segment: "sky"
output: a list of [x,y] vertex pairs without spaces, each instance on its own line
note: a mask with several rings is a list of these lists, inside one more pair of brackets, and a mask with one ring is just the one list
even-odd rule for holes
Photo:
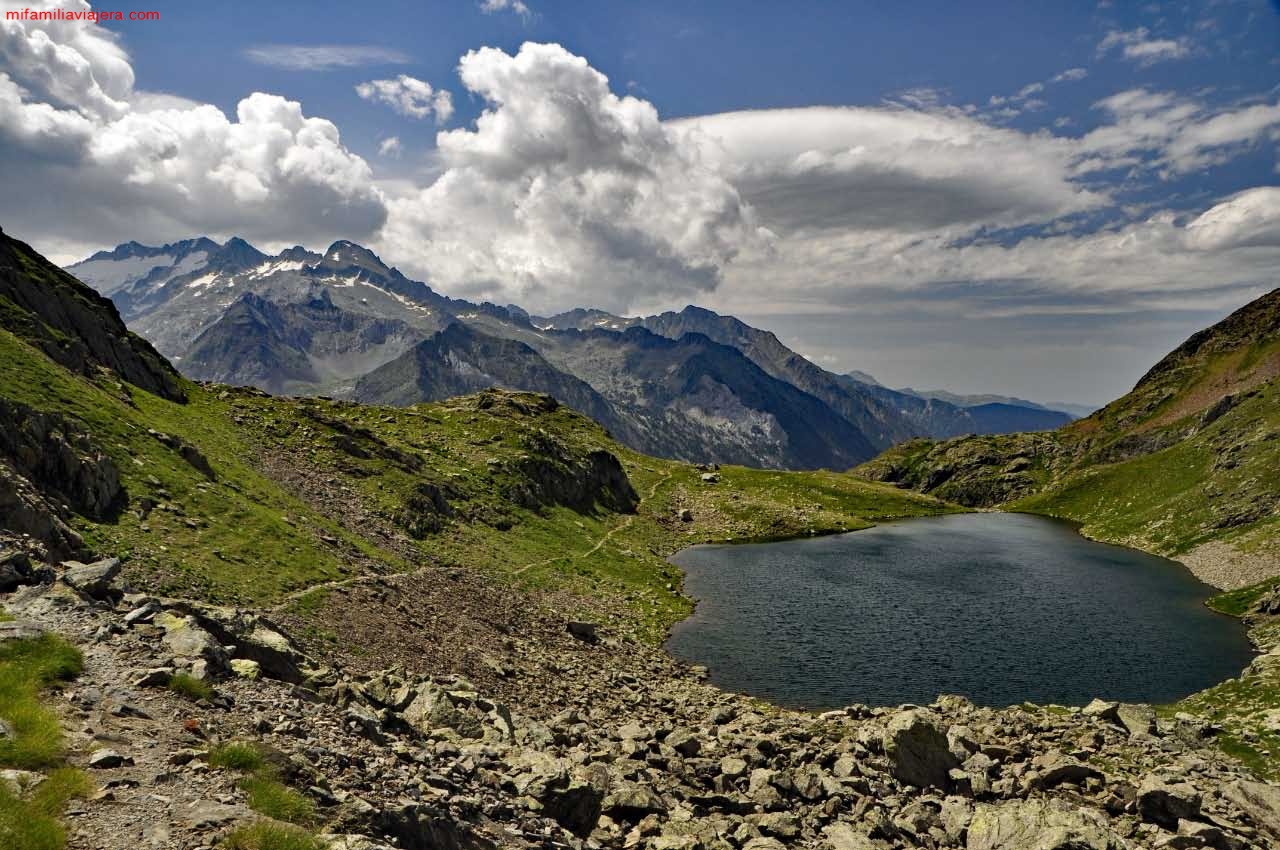
[[582,306],[635,315],[697,303],[763,326],[826,369],[867,371],[887,384],[1093,403],[1119,396],[1184,337],[1277,285],[1280,271],[1280,5],[1259,0],[1163,3],[794,3],[463,0],[452,2],[121,2],[90,7],[81,0],[0,0],[0,10],[158,11],[159,20],[0,20],[0,225],[63,264],[130,239],[153,245],[198,235],[243,237],[264,250],[353,239],[447,295],[519,305],[539,315]]

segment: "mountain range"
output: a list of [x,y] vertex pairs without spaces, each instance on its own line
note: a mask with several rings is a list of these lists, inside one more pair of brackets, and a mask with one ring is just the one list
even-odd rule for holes
[[515,305],[478,304],[448,297],[390,267],[366,247],[340,240],[320,254],[298,246],[270,256],[237,237],[222,244],[203,237],[155,247],[129,242],[70,266],[66,270],[111,299],[128,325],[191,378],[254,386],[273,393],[328,396],[400,406],[496,387],[548,393],[602,423],[623,443],[651,455],[702,462],[733,463],[769,468],[848,468],[909,439],[1053,429],[1072,420],[1071,413],[1008,397],[969,397],[886,388],[861,372],[842,375],[825,370],[786,346],[772,333],[697,306],[646,317],[624,317],[582,308],[549,317],[533,316]]

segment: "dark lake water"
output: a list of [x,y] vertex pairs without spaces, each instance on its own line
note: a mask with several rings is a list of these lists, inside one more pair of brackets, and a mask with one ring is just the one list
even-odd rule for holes
[[1083,704],[1093,697],[1140,702],[1169,702],[1238,674],[1254,655],[1244,629],[1236,620],[1212,612],[1202,604],[1214,591],[1176,563],[1137,551],[1086,540],[1065,523],[1019,514],[981,513],[899,521],[844,535],[765,544],[696,546],[672,558],[686,573],[686,591],[699,601],[695,615],[676,626],[666,648],[677,657],[709,667],[715,684],[785,705],[812,708],[930,702],[940,693],[963,694],[981,705],[1002,706],[1021,702]]

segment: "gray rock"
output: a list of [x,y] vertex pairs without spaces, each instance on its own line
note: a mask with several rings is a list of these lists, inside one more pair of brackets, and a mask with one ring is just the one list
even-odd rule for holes
[[828,826],[824,831],[825,840],[823,845],[830,850],[875,850],[876,845],[870,837],[864,832],[860,832],[851,825],[844,822],[836,822]]
[[937,715],[925,709],[909,709],[897,713],[890,719],[883,737],[883,749],[892,761],[892,774],[902,782],[922,787],[933,786],[944,788],[949,784],[949,771],[960,766],[949,748],[947,738],[940,725]]
[[586,771],[584,775],[571,777],[548,786],[539,799],[543,807],[543,813],[577,836],[586,838],[594,829],[602,813],[608,782],[607,771]]
[[429,683],[425,683],[418,688],[417,695],[404,710],[402,714],[403,720],[419,732],[429,734],[432,730],[444,727],[452,730],[462,737],[476,739],[484,737],[484,725],[477,716],[454,705],[448,693],[444,689]]
[[1259,782],[1240,780],[1224,786],[1221,790],[1222,795],[1244,812],[1260,829],[1269,833],[1276,838],[1280,838],[1280,787]]
[[137,688],[143,688],[166,687],[171,680],[174,674],[173,668],[166,667],[148,669],[133,682],[133,686]]
[[126,625],[132,625],[140,623],[149,623],[157,613],[161,610],[159,604],[154,601],[149,601],[128,612],[123,619]]
[[32,568],[30,560],[27,554],[19,550],[0,551],[0,592],[6,593],[11,592],[21,586],[32,583],[35,579],[35,572]]
[[1175,831],[1180,819],[1194,820],[1199,816],[1202,801],[1200,793],[1189,783],[1167,783],[1154,775],[1148,775],[1140,785],[1137,794],[1137,808],[1142,819]]
[[1119,723],[1119,717],[1118,712],[1120,705],[1118,702],[1105,701],[1100,699],[1095,698],[1087,705],[1082,710],[1082,714],[1087,717],[1091,717],[1115,723]]
[[0,622],[0,643],[12,640],[28,640],[38,638],[46,634],[46,630],[41,626],[33,622],[22,620],[13,620],[11,621]]
[[204,662],[209,673],[218,674],[226,673],[229,669],[229,657],[223,645],[210,633],[196,624],[195,620],[192,616],[178,617],[165,611],[155,617],[155,622],[166,630],[162,640],[171,653],[175,656]]
[[567,624],[567,630],[569,634],[578,639],[588,643],[594,643],[598,640],[597,627],[594,623],[576,621],[569,621]]
[[966,844],[967,850],[1122,850],[1126,845],[1110,828],[1104,815],[1087,809],[1075,809],[1060,800],[1010,800],[997,805],[978,805],[968,827]]
[[1127,730],[1131,737],[1136,736],[1151,735],[1156,729],[1156,712],[1151,706],[1143,704],[1120,704],[1117,708],[1117,714],[1120,724]]
[[121,754],[111,749],[100,749],[92,753],[88,760],[89,767],[96,769],[111,769],[133,764],[133,758]]
[[95,599],[108,599],[112,593],[112,582],[120,574],[121,564],[119,558],[107,558],[87,565],[74,561],[63,562],[64,572],[61,577],[62,581],[69,586]]
[[246,807],[221,804],[211,800],[203,800],[192,804],[181,814],[180,819],[183,825],[194,831],[204,831],[219,828],[247,818],[252,814]]
[[1051,752],[1038,757],[1032,761],[1032,766],[1038,773],[1035,783],[1037,787],[1048,789],[1064,783],[1080,784],[1090,778],[1102,778],[1102,773],[1092,766],[1058,752]]
[[633,783],[627,783],[610,791],[603,801],[601,810],[616,820],[631,822],[637,822],[646,816],[652,814],[664,814],[668,809],[660,796],[650,787]]
[[673,730],[663,742],[687,758],[696,757],[701,750],[702,743],[696,732],[687,728]]

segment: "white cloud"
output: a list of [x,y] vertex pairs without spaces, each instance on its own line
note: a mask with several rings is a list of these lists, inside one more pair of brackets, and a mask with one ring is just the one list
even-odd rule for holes
[[660,300],[692,298],[717,286],[723,268],[744,246],[759,240],[751,213],[730,183],[677,131],[663,124],[649,102],[611,93],[606,77],[560,46],[528,43],[514,56],[490,47],[464,55],[458,71],[465,87],[489,104],[473,128],[441,132],[436,139],[443,173],[428,189],[392,201],[389,221],[381,239],[381,252],[451,292],[547,310],[589,303],[614,309]]
[[1193,51],[1191,43],[1186,39],[1174,39],[1152,38],[1150,31],[1142,26],[1130,31],[1111,30],[1098,45],[1097,54],[1103,55],[1119,47],[1122,57],[1144,66],[1163,61],[1181,59],[1191,55]]
[[704,155],[716,164],[758,210],[763,224],[779,232],[845,230],[914,232],[1043,221],[1098,206],[1106,199],[1072,183],[1068,176],[1075,148],[1070,141],[994,127],[957,110],[919,111],[900,108],[815,108],[728,113],[676,122],[676,126],[703,140]]
[[198,233],[250,235],[262,240],[296,241],[376,232],[385,217],[385,207],[366,163],[343,147],[336,127],[327,120],[304,116],[300,104],[258,92],[240,101],[233,121],[214,106],[133,90],[133,72],[109,29],[77,23],[60,24],[0,22],[0,56],[6,57],[0,73],[0,167],[0,217],[64,244],[77,241],[91,245],[136,238],[176,238]]
[[378,150],[381,155],[398,158],[402,152],[402,145],[400,139],[394,135],[383,140],[378,146]]
[[1171,175],[1189,172],[1225,161],[1280,127],[1280,104],[1231,105],[1212,108],[1198,101],[1165,92],[1154,92],[1144,89],[1131,89],[1114,94],[1094,105],[1110,115],[1112,121],[1086,134],[1080,142],[1084,158],[1078,168],[1082,172],[1104,168],[1142,166],[1141,155],[1151,155],[1149,167],[1161,169]]
[[1234,248],[1263,247],[1280,248],[1280,187],[1270,186],[1250,189],[1225,200],[1205,212],[1187,225],[1188,244],[1198,249],[1211,251]]
[[1062,71],[1051,78],[1049,82],[1056,83],[1071,81],[1078,81],[1088,76],[1088,71],[1082,67],[1075,67]]
[[480,8],[482,12],[489,14],[509,10],[524,18],[528,18],[531,14],[530,8],[521,0],[480,0]]
[[452,95],[448,90],[436,90],[427,82],[402,74],[395,78],[368,81],[355,86],[356,93],[363,99],[387,104],[397,113],[411,118],[422,119],[434,114],[437,123],[445,123],[453,113]]
[[402,51],[385,47],[366,45],[304,45],[268,44],[248,48],[243,52],[247,59],[259,64],[295,71],[328,71],[332,69],[397,64],[406,64],[411,61],[409,56]]

